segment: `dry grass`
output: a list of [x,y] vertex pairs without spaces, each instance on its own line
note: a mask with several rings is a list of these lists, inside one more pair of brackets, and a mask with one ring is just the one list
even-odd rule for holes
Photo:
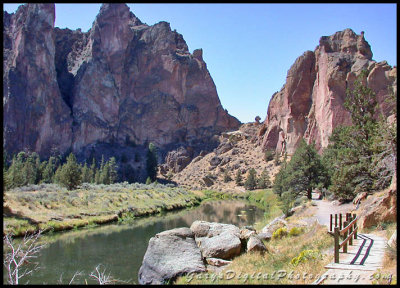
[[[128,218],[135,217],[188,207],[198,204],[205,195],[200,192],[193,192],[180,188],[157,184],[146,185],[137,183],[131,184],[123,183],[108,185],[101,185],[83,184],[79,189],[70,191],[53,184],[46,184],[17,188],[6,192],[6,199],[2,206],[7,208],[13,217],[4,218],[4,233],[10,233],[16,236],[21,236],[34,228],[57,231],[66,230],[89,225],[101,224]],[[31,223],[39,223],[37,226]]]
[[[305,233],[298,236],[288,236],[281,239],[275,239],[265,244],[270,252],[263,255],[256,253],[247,253],[235,258],[229,266],[224,271],[219,274],[209,273],[211,272],[192,275],[188,275],[181,277],[177,280],[177,284],[308,284],[313,282],[321,275],[325,272],[324,266],[333,260],[331,255],[325,255],[321,252],[332,245],[333,242],[331,238],[326,232],[326,228],[322,226],[314,226],[306,229]],[[305,250],[310,250],[319,251],[317,259],[310,259],[296,266],[291,264],[291,260]]]

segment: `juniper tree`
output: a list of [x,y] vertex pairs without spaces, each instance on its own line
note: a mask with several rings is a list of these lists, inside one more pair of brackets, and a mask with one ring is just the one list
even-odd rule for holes
[[64,186],[69,190],[71,190],[75,188],[79,185],[81,184],[82,177],[81,172],[80,165],[77,163],[75,155],[71,152],[67,158],[67,161],[61,168],[58,172],[59,173],[58,178],[59,183]]
[[150,177],[150,178],[152,182],[156,180],[157,172],[157,150],[156,146],[153,143],[149,143],[148,150],[146,156],[146,169],[148,177]]
[[236,185],[240,186],[244,185],[242,183],[242,174],[240,169],[238,169],[236,174],[235,181]]
[[264,169],[260,176],[257,180],[257,188],[262,189],[268,188],[271,184],[268,171],[265,169]]
[[251,168],[248,173],[247,179],[246,180],[244,184],[244,187],[249,190],[253,190],[257,187],[256,176],[256,172],[254,168]]
[[363,70],[354,82],[353,89],[345,91],[347,95],[344,106],[351,115],[352,125],[344,127],[340,126],[334,130],[329,140],[329,144],[327,148],[324,152],[324,163],[330,163],[331,184],[330,189],[338,198],[351,199],[360,191],[371,191],[374,187],[374,183],[376,178],[373,172],[373,157],[376,152],[374,147],[375,135],[377,134],[378,122],[374,117],[377,110],[377,105],[376,96],[372,89],[363,84],[368,75],[368,71]]

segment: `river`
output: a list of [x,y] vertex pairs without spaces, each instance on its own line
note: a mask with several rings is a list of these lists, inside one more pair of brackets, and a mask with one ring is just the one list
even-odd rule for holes
[[[78,276],[72,284],[97,284],[88,276],[98,264],[102,264],[101,271],[106,270],[106,274],[110,274],[114,278],[127,281],[131,284],[136,284],[139,270],[150,238],[159,232],[179,227],[189,227],[196,220],[233,224],[239,226],[252,225],[263,219],[264,211],[247,202],[235,200],[218,200],[204,202],[196,207],[179,211],[167,212],[161,215],[138,218],[126,223],[110,224],[89,229],[82,229],[42,236],[42,240],[49,244],[40,252],[36,260],[39,264],[40,268],[31,276],[21,279],[20,283],[25,284],[29,279],[29,284],[68,284],[75,272],[82,271],[82,276]],[[4,284],[6,281],[5,274],[3,274]]]

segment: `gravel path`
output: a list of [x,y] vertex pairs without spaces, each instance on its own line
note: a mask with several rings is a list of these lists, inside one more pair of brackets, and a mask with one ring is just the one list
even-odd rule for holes
[[336,214],[340,213],[344,214],[344,213],[353,211],[356,208],[355,205],[350,202],[345,204],[339,205],[336,201],[332,202],[324,199],[325,200],[317,200],[317,199],[316,195],[313,195],[313,201],[316,205],[316,209],[315,216],[320,224],[325,225],[329,227],[330,215],[331,214]]

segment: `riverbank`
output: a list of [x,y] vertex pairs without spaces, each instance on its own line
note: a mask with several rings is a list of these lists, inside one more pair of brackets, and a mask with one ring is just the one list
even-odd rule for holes
[[[34,233],[41,229],[44,233],[51,231],[55,232],[99,225],[119,221],[123,222],[134,218],[157,214],[159,213],[193,207],[208,199],[248,199],[254,193],[228,194],[209,190],[199,191],[193,191],[171,185],[153,184],[148,185],[136,183],[131,184],[125,183],[106,185],[83,184],[78,189],[70,191],[55,184],[32,185],[13,189],[5,192],[3,207],[3,234],[10,234],[17,238],[29,233]],[[254,202],[259,203],[257,198]]]
[[171,185],[152,184],[148,185],[136,183],[132,184],[123,183],[108,185],[102,185],[84,184],[78,189],[70,191],[55,184],[33,185],[14,189],[6,192],[3,204],[4,225],[3,234],[11,233],[15,237],[21,236],[41,230],[45,232],[52,231],[61,231],[102,224],[156,214],[161,212],[181,209],[198,205],[207,196],[199,191],[191,191]]

